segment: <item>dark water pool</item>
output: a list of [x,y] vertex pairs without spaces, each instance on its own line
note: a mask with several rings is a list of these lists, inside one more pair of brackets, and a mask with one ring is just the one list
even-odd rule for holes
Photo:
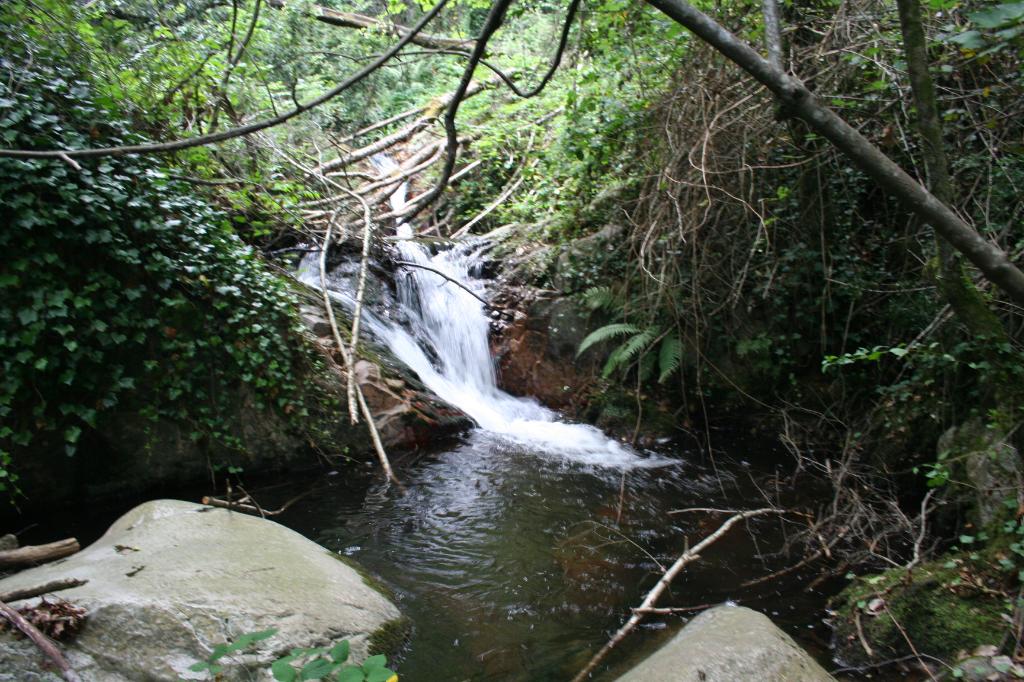
[[[587,661],[657,581],[660,563],[668,566],[688,542],[692,545],[717,528],[727,515],[703,513],[670,514],[673,510],[690,507],[756,508],[765,504],[756,479],[766,477],[737,458],[718,457],[717,473],[696,454],[675,451],[675,465],[645,469],[615,470],[570,463],[553,454],[533,452],[478,431],[449,451],[425,457],[401,469],[406,495],[379,484],[334,477],[277,519],[329,548],[354,558],[393,587],[401,608],[414,622],[414,633],[398,670],[408,682],[476,680],[566,680]],[[825,657],[824,596],[773,585],[746,590],[737,587],[743,580],[770,572],[786,563],[757,558],[780,547],[783,537],[778,520],[754,520],[745,528],[736,528],[679,577],[659,605],[685,607],[734,599],[767,613],[803,643]],[[611,670],[651,649],[685,622],[682,616],[651,618],[610,660]],[[291,491],[279,488],[273,496],[284,500]],[[606,666],[604,678],[615,678]]]
[[[396,466],[407,493],[385,487],[375,467],[317,477],[303,476],[287,482],[248,480],[248,489],[270,510],[312,487],[312,491],[275,519],[335,551],[355,559],[393,588],[399,606],[414,624],[412,636],[397,667],[403,682],[530,681],[568,680],[609,637],[656,582],[662,565],[669,565],[681,551],[713,532],[727,515],[704,513],[670,514],[673,510],[695,507],[754,509],[766,505],[763,494],[777,467],[786,472],[792,464],[763,443],[723,442],[714,466],[695,449],[666,445],[659,454],[676,462],[670,466],[623,470],[575,464],[550,453],[533,451],[478,431],[441,452],[411,456]],[[827,594],[804,592],[799,577],[743,590],[738,584],[789,564],[784,557],[759,558],[781,547],[785,536],[778,520],[753,520],[745,527],[736,527],[679,576],[658,606],[688,607],[734,600],[766,613],[829,667],[824,607]],[[85,544],[97,538],[115,518],[143,500],[124,500],[116,504],[39,516],[3,525],[18,531],[21,521],[40,521],[21,534],[22,543],[44,542],[74,534]],[[614,652],[596,679],[611,681],[622,668],[647,654],[685,623],[685,615],[651,617]],[[161,496],[198,500],[210,490],[165,490]]]

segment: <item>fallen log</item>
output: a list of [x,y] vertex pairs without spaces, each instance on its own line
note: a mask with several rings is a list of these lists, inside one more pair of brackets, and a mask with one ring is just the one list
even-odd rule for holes
[[[382,21],[373,17],[355,13],[343,12],[320,6],[313,6],[314,16],[318,21],[340,27],[360,29],[380,29],[386,32],[394,34],[401,38],[406,36],[410,31],[408,27],[394,23]],[[435,49],[469,51],[473,49],[475,43],[474,39],[456,39],[432,35],[421,32],[411,38],[411,42],[426,48]]]
[[67,538],[62,540],[44,545],[26,546],[10,550],[0,551],[0,568],[7,568],[20,566],[41,564],[59,559],[78,552],[80,547],[76,538]]
[[[387,135],[372,143],[363,147],[349,151],[340,158],[328,161],[315,168],[315,172],[323,174],[352,164],[382,152],[408,140],[434,123],[439,115],[450,103],[454,93],[449,93],[433,100],[422,108],[424,115],[399,130]],[[462,98],[467,99],[481,92],[486,88],[498,82],[498,78],[493,77],[480,81],[473,81]]]

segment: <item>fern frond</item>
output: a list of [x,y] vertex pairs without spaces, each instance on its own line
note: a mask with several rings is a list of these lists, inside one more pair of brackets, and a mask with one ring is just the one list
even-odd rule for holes
[[577,357],[579,356],[592,346],[607,340],[621,336],[632,334],[636,334],[640,332],[640,328],[635,325],[626,323],[615,323],[603,326],[593,331],[583,339],[577,352]]
[[631,338],[622,345],[622,362],[630,361],[637,356],[649,346],[658,337],[660,330],[656,327],[649,327]]
[[583,292],[582,297],[585,306],[591,310],[613,310],[619,308],[620,304],[618,298],[610,286],[596,286],[590,288]]
[[662,341],[659,352],[659,375],[658,382],[663,383],[676,371],[678,370],[681,364],[683,344],[677,335],[668,336]]
[[602,377],[607,378],[618,369],[623,360],[621,356],[622,354],[623,346],[621,345],[610,353],[602,370]]

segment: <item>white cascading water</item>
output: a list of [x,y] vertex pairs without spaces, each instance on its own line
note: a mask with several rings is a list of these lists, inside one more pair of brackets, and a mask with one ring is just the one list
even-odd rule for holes
[[[438,271],[483,297],[483,283],[469,273],[480,258],[481,248],[467,242],[431,256],[425,247],[413,240],[411,226],[400,222],[396,229],[400,259],[423,267],[402,266],[404,271],[396,277],[399,303],[408,320],[408,330],[363,310],[363,324],[434,393],[472,418],[483,431],[527,447],[531,450],[593,465],[623,468],[659,466],[669,463],[662,458],[642,456],[591,426],[558,421],[559,415],[529,398],[514,397],[499,389],[488,341],[489,321],[482,303],[463,288],[426,268]],[[299,267],[298,278],[319,289],[318,254],[310,253]],[[386,176],[399,168],[389,157],[380,154],[372,158],[374,165]],[[405,182],[389,199],[395,212],[405,207],[407,186]],[[331,290],[330,295],[352,309],[352,297],[347,292]]]

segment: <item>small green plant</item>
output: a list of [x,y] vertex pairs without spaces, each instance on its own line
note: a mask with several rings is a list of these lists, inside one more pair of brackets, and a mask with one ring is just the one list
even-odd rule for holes
[[[384,655],[371,656],[360,665],[347,663],[350,653],[350,643],[345,639],[329,647],[295,648],[289,654],[274,661],[270,666],[270,671],[274,679],[280,682],[293,682],[299,680],[334,680],[338,682],[398,682],[398,675],[386,667],[387,661]],[[197,672],[206,672],[215,677],[225,670],[220,661],[227,656],[248,649],[256,643],[276,635],[277,629],[271,629],[244,634],[233,642],[217,645],[206,659],[191,666],[190,670]]]
[[[629,337],[609,354],[602,372],[603,376],[607,378],[617,370],[629,368],[634,362],[638,362],[641,382],[653,377],[656,369],[659,383],[663,383],[680,368],[682,356],[682,343],[678,336],[656,326],[642,328],[636,325],[625,323],[613,323],[599,328],[590,333],[580,344],[577,356],[581,355],[590,348],[599,343],[624,336]],[[652,351],[655,346],[659,347],[656,360]]]

